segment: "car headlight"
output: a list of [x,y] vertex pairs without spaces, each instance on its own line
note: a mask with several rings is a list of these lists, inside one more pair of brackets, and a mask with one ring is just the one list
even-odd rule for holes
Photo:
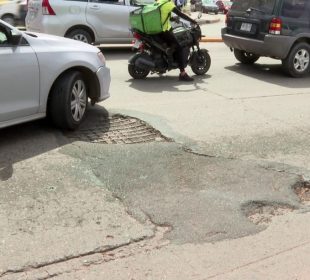
[[102,52],[98,52],[97,54],[99,59],[102,63],[103,64],[107,63],[106,62],[105,58]]

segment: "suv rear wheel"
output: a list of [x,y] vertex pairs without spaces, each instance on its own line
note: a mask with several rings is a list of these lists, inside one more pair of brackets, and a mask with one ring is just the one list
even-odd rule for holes
[[84,42],[90,44],[93,42],[91,34],[87,31],[83,29],[79,28],[77,29],[75,29],[69,32],[65,37],[76,40]]
[[290,52],[286,58],[282,60],[282,65],[286,73],[293,77],[301,77],[309,73],[310,67],[310,48],[309,44],[303,42],[297,44],[292,48]]
[[259,58],[259,56],[255,55],[255,54],[243,51],[238,49],[234,49],[234,54],[237,60],[242,63],[245,64],[252,64],[256,62]]

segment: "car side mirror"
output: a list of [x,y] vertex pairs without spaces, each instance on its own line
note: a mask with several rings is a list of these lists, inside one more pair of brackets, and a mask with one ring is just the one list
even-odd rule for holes
[[10,39],[10,43],[14,46],[18,46],[20,43],[22,38],[22,34],[20,33],[16,33],[18,34],[12,34],[11,38]]

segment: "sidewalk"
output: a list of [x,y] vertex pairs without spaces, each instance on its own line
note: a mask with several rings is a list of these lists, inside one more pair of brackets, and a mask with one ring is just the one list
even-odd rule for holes
[[[44,276],[52,276],[56,280],[75,280],[79,279],[88,280],[106,279],[113,280],[159,280],[163,279],[170,280],[204,280],[208,279],[227,280],[253,279],[258,280],[308,280],[310,273],[310,244],[309,233],[310,213],[291,213],[291,214],[275,218],[274,222],[264,231],[258,234],[242,238],[214,243],[199,244],[169,245],[162,243],[157,239],[158,245],[149,245],[144,242],[139,242],[133,247],[123,248],[100,254],[96,254],[73,260],[61,264],[57,264],[18,275],[24,280],[27,274],[28,280],[40,279]],[[13,280],[5,276],[3,280]]]
[[[201,27],[202,25],[202,27],[207,24],[212,24],[219,23],[221,20],[220,16],[218,15],[202,13],[202,15],[200,19],[198,19],[198,16],[199,12],[191,12],[191,14],[190,16],[198,22]],[[223,42],[221,36],[211,36],[213,37],[206,36],[201,39],[201,42]]]

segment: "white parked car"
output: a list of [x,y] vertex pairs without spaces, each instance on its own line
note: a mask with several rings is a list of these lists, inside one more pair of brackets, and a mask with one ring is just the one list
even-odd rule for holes
[[98,48],[78,41],[45,34],[38,34],[27,32],[22,32],[6,23],[0,20],[0,128],[36,119],[44,118],[47,114],[56,126],[66,129],[75,129],[84,120],[89,98],[93,104],[109,97],[110,71],[106,66],[105,58]]
[[3,0],[5,1],[0,1],[0,19],[7,22],[12,25],[20,24],[24,25],[24,23],[26,12],[26,7],[27,1],[25,0]]
[[[26,18],[26,29],[30,31],[45,33],[61,36],[83,41],[87,43],[93,43],[97,44],[104,43],[129,43],[133,40],[129,25],[129,15],[130,11],[137,9],[136,0],[29,0],[28,7],[28,12]],[[139,3],[149,3],[154,2],[154,0],[139,0]]]

